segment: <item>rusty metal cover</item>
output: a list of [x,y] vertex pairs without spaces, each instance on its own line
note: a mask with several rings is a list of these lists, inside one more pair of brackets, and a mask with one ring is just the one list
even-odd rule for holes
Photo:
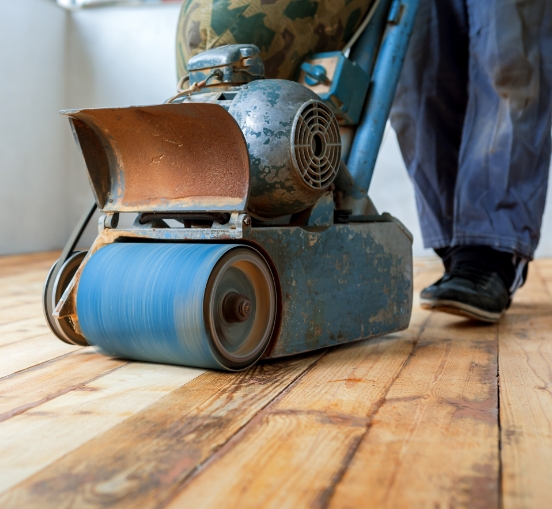
[[89,179],[99,206],[102,210],[118,212],[173,211],[190,210],[213,211],[223,210],[245,211],[249,186],[249,157],[243,134],[233,117],[218,104],[167,104],[141,107],[69,110],[61,112],[70,117],[72,127],[87,166]]

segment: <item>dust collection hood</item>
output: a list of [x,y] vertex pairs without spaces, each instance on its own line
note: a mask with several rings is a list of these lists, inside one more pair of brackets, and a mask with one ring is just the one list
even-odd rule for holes
[[249,187],[249,157],[243,134],[233,117],[221,106],[215,104],[193,103],[115,108],[68,110],[60,112],[69,117],[75,137],[85,160],[91,185],[98,205],[102,210],[117,212],[191,211],[245,210]]

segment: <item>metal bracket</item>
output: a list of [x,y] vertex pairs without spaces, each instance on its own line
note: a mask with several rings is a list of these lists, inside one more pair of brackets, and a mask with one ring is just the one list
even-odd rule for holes
[[119,213],[107,213],[99,217],[98,224],[98,230],[100,234],[104,229],[113,229],[117,228],[119,221]]

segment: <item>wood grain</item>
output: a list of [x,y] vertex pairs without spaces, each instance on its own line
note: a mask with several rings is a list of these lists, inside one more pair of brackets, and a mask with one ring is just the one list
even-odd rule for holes
[[323,506],[329,488],[339,478],[385,396],[392,382],[412,351],[414,338],[409,334],[399,334],[332,350],[310,371],[273,404],[266,408],[222,451],[209,462],[184,488],[168,507],[224,507],[229,508],[260,507],[267,508]]
[[102,355],[89,348],[84,348],[76,352],[55,360],[47,362],[0,380],[0,422],[22,413],[73,390],[81,390],[83,386],[108,373],[124,365],[127,361],[116,359]]
[[[499,362],[500,384],[501,435],[502,441],[503,505],[505,509],[548,508],[552,506],[552,302],[551,295],[539,273],[540,264],[531,264],[529,281],[519,292],[511,309],[500,324]],[[549,280],[551,265],[543,267]]]
[[[331,350],[310,370],[273,403],[258,414],[255,419],[206,464],[197,475],[187,481],[183,489],[169,505],[170,508],[183,507],[308,507],[323,506],[332,486],[340,476],[370,424],[392,382],[411,353],[418,335],[430,315],[422,312],[414,315],[408,331]],[[435,269],[416,275],[416,284],[428,284],[435,279]]]
[[[40,471],[47,466],[88,442],[92,444],[94,438],[152,404],[178,388],[202,374],[203,370],[154,364],[130,363],[74,390],[0,423],[0,492],[7,490]],[[11,507],[46,506],[46,496],[43,502],[36,499],[31,504],[15,502],[8,496],[0,496],[0,507]],[[91,461],[87,454],[78,457],[87,466],[86,471],[90,474]],[[126,437],[123,432],[115,442],[124,441]],[[106,447],[101,454],[109,454],[111,447]],[[91,448],[98,453],[97,444]],[[97,475],[102,475],[102,471],[95,471]],[[140,456],[140,452],[135,449],[135,454]],[[68,501],[66,492],[63,496]]]
[[60,251],[52,251],[48,252],[32,253],[20,255],[16,255],[0,256],[0,278],[6,276],[12,276],[18,274],[23,274],[31,270],[38,268],[44,270],[46,273],[58,257],[59,257]]
[[342,479],[337,485],[329,507],[336,508],[357,508],[361,500],[364,507],[393,508],[460,507],[489,509],[498,507],[499,480],[497,384],[497,326],[477,326],[471,322],[441,313],[433,313],[407,363],[391,387],[369,430]]
[[34,287],[41,288],[45,281],[47,274],[47,270],[41,266],[37,268],[28,268],[23,272],[15,274],[11,274],[0,277],[0,295],[6,294],[12,292],[32,286]]
[[1,347],[29,339],[50,334],[53,340],[55,339],[59,341],[51,332],[50,328],[46,323],[44,316],[42,314],[37,317],[29,318],[6,324],[0,325],[0,347]]
[[42,304],[42,290],[46,274],[58,253],[40,253],[38,254],[0,257],[0,378],[10,375],[79,350],[81,347],[66,344],[58,339],[50,330],[43,315]]
[[83,347],[67,344],[61,341],[50,332],[46,334],[13,343],[0,347],[0,378],[10,375],[56,358],[77,351]]
[[0,326],[33,318],[42,317],[44,322],[41,300],[34,298],[36,299],[27,299],[22,303],[9,302],[5,307],[0,307]]
[[[41,296],[43,280],[58,253],[0,258],[0,491],[0,507],[244,507],[401,507],[549,508],[552,492],[552,259],[531,264],[530,278],[499,326],[482,327],[449,315],[420,310],[418,291],[440,277],[443,265],[435,258],[415,260],[414,313],[409,331],[308,356],[267,363],[245,373],[229,374],[158,365],[133,363],[104,357],[89,349],[64,345],[49,332],[42,318]],[[500,388],[500,431],[498,427],[498,392]]]
[[[62,508],[117,507],[142,508],[155,507],[175,489],[178,483],[250,420],[261,409],[315,362],[322,354],[306,357],[297,357],[284,361],[261,364],[244,373],[224,373],[210,372],[177,390],[105,433],[92,440],[0,497],[1,507],[45,507]],[[3,477],[2,464],[8,469],[8,461],[1,459],[3,453],[0,457],[0,484]],[[126,404],[125,388],[118,389],[121,403]],[[10,450],[10,459],[26,464],[30,460],[23,461]],[[0,434],[5,435],[2,426],[18,419],[14,418],[0,425]],[[66,410],[73,412],[76,404],[70,401]],[[58,402],[70,395],[65,395],[50,403]],[[116,371],[114,375],[123,373],[125,367]],[[161,373],[168,366],[157,366]],[[50,424],[60,426],[58,418]]]
[[3,309],[16,305],[23,305],[25,304],[33,307],[33,313],[37,312],[36,317],[42,310],[42,290],[37,288],[35,289],[27,289],[19,293],[3,296],[5,297],[0,296],[0,314]]

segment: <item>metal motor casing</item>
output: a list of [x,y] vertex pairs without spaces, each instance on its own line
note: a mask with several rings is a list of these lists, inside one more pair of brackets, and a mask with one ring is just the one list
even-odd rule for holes
[[250,189],[246,212],[258,218],[274,218],[302,211],[314,204],[331,185],[338,171],[341,154],[341,144],[338,123],[330,109],[320,101],[317,95],[302,85],[284,80],[257,80],[241,87],[232,102],[228,110],[237,122],[244,135],[250,159]]
[[90,181],[99,207],[106,212],[149,212],[212,211],[245,212],[261,220],[286,216],[303,211],[315,203],[330,187],[338,172],[341,155],[341,142],[338,123],[330,109],[318,99],[317,95],[302,85],[284,80],[259,80],[243,85],[193,95],[180,103],[122,108],[109,108],[66,111],[86,162]]

